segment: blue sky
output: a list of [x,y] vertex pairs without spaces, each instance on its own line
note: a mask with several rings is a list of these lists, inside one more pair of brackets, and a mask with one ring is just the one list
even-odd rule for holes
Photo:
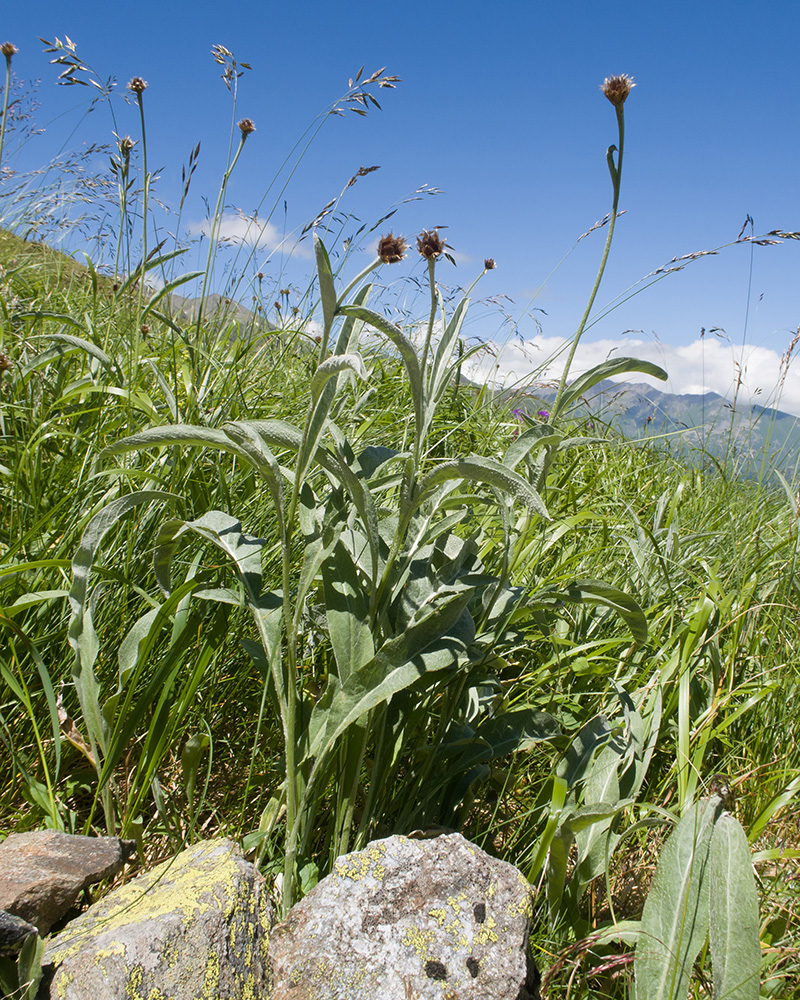
[[[301,284],[307,269],[303,245],[288,259],[274,244],[313,217],[361,166],[381,166],[348,190],[339,206],[370,225],[424,184],[444,193],[401,205],[389,226],[407,236],[438,224],[457,253],[458,266],[439,264],[442,282],[468,285],[489,255],[499,263],[476,288],[477,298],[493,297],[518,324],[510,343],[482,366],[502,378],[525,380],[576,328],[602,251],[603,231],[583,240],[554,274],[550,274],[578,237],[608,212],[612,198],[604,151],[616,138],[615,113],[598,88],[608,74],[631,73],[637,84],[626,105],[626,144],[620,218],[598,308],[675,256],[732,243],[749,214],[757,235],[774,229],[800,230],[797,40],[800,36],[800,5],[793,0],[755,4],[736,0],[662,4],[519,0],[376,3],[372,0],[283,2],[151,2],[120,5],[40,2],[5,6],[0,32],[20,49],[12,67],[22,79],[40,78],[38,122],[47,132],[31,141],[14,167],[43,162],[64,145],[111,141],[111,119],[101,106],[86,117],[90,88],[59,88],[38,38],[70,37],[99,75],[117,77],[120,131],[139,137],[137,108],[120,100],[126,83],[135,74],[149,81],[145,96],[150,164],[162,168],[155,195],[174,207],[179,197],[181,167],[199,139],[202,151],[183,221],[197,230],[203,226],[204,196],[213,204],[224,165],[231,122],[231,102],[209,50],[217,42],[253,67],[240,79],[237,117],[251,117],[256,125],[230,183],[226,225],[233,236],[241,225],[233,211],[268,213],[264,192],[305,127],[344,91],[362,63],[366,73],[384,66],[403,80],[396,90],[375,91],[384,110],[327,119],[280,199],[256,263],[270,276]],[[800,322],[800,240],[777,246],[737,245],[696,262],[638,295],[591,327],[578,358],[584,367],[614,352],[660,360],[670,372],[672,391],[731,391],[735,359],[744,367],[744,395],[764,403],[774,400],[780,360]],[[467,333],[502,344],[509,334],[497,306],[477,304]],[[412,257],[383,274],[397,302],[406,302],[423,265]],[[800,415],[800,368],[794,365],[783,383],[780,406]],[[352,259],[356,268],[372,254],[372,241]]]

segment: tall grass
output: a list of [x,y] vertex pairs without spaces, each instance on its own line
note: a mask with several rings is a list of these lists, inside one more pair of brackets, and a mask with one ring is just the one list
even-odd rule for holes
[[[151,182],[145,161],[134,180],[130,145],[119,139],[114,164],[120,220],[110,275],[7,233],[0,234],[0,494],[1,741],[0,828],[116,832],[136,837],[147,863],[215,832],[236,837],[270,878],[284,910],[328,870],[337,854],[392,832],[457,829],[519,866],[540,890],[535,938],[551,995],[624,995],[645,891],[660,846],[709,830],[707,805],[722,809],[713,778],[723,772],[736,797],[723,800],[749,835],[760,877],[765,992],[797,990],[797,886],[780,878],[800,849],[795,831],[800,768],[792,706],[799,684],[797,484],[765,475],[755,481],[691,468],[677,455],[634,446],[610,432],[591,436],[571,414],[584,395],[607,376],[634,370],[664,376],[656,366],[621,358],[570,381],[568,362],[550,414],[516,416],[506,398],[462,379],[468,294],[448,300],[436,270],[447,248],[437,230],[422,232],[413,246],[389,233],[360,274],[332,265],[321,226],[314,235],[316,271],[296,313],[272,324],[257,312],[243,320],[214,308],[216,231],[253,123],[239,118],[233,85],[231,138],[203,270],[175,275],[183,247],[164,245],[146,203]],[[374,287],[382,268],[402,270],[418,251],[431,307],[401,326],[389,320]],[[572,348],[586,330],[612,241],[620,194],[624,101],[610,81],[620,146],[608,149],[613,203],[598,275]],[[350,84],[343,106],[366,111],[374,88],[397,82],[382,71]],[[199,280],[201,304],[186,318],[173,306],[172,292]],[[51,45],[66,78],[84,71],[73,49]],[[743,864],[737,831],[725,819],[718,835]],[[133,92],[145,141],[144,80]],[[214,57],[238,80],[235,58],[224,49]],[[706,957],[692,979],[696,992],[709,974]]]

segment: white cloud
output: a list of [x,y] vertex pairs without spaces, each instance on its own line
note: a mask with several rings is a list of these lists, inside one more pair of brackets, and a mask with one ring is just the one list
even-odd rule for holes
[[[760,346],[736,346],[710,335],[685,345],[672,345],[627,337],[581,342],[571,369],[572,377],[590,369],[609,358],[628,356],[652,362],[667,370],[670,379],[665,383],[637,373],[619,377],[620,381],[647,382],[675,394],[715,392],[730,399],[736,391],[736,383],[741,374],[739,400],[777,408],[800,416],[800,371],[796,358],[789,366],[781,387],[781,352]],[[476,381],[492,381],[507,387],[528,385],[558,379],[563,369],[569,342],[557,337],[536,336],[527,340],[489,346],[497,353],[481,352],[472,359],[464,374]]]
[[[255,217],[249,217],[241,213],[228,213],[223,216],[218,227],[218,235],[220,239],[236,243],[243,243],[269,253],[279,252],[285,255],[307,260],[313,257],[311,247],[306,242],[300,243],[295,233],[283,234],[270,222],[263,222]],[[189,233],[209,237],[211,230],[211,221],[207,219],[189,226]]]

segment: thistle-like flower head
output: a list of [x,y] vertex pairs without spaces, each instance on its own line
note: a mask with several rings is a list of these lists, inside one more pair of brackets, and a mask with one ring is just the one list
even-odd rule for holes
[[631,90],[635,85],[633,78],[627,75],[623,74],[606,78],[600,88],[609,101],[616,107],[622,106],[626,100]]
[[493,258],[486,258],[484,261],[484,269],[488,271],[489,270],[496,269],[497,265]]
[[12,58],[18,51],[17,47],[12,43],[8,41],[0,44],[0,52],[5,57],[6,61],[9,66]]
[[247,138],[247,136],[256,130],[256,126],[252,120],[248,118],[244,118],[237,123],[243,138]]
[[138,96],[142,94],[145,89],[147,89],[148,85],[146,81],[138,76],[131,79],[126,88]]
[[382,237],[379,241],[377,251],[378,255],[383,262],[390,264],[399,262],[403,259],[407,250],[407,245],[405,239],[401,236],[396,236],[391,232],[387,235]]
[[423,231],[417,238],[417,248],[420,254],[428,260],[438,258],[444,252],[446,244],[439,235],[438,230],[434,229],[433,231]]

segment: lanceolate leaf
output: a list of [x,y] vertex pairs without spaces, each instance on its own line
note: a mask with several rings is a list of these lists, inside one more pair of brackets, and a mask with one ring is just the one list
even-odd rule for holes
[[211,511],[196,520],[190,522],[172,518],[161,527],[156,542],[154,558],[154,567],[157,580],[163,591],[168,594],[171,589],[171,563],[182,536],[187,533],[194,533],[209,541],[225,554],[233,564],[236,574],[244,586],[249,602],[256,603],[260,595],[262,570],[261,563],[263,540],[242,533],[240,522],[224,512]]
[[388,337],[398,349],[406,369],[414,402],[417,425],[421,427],[424,414],[424,388],[419,360],[413,344],[401,329],[381,315],[364,306],[351,305],[339,307],[341,314],[359,319]]
[[319,290],[323,313],[323,321],[324,325],[322,351],[325,351],[336,311],[337,298],[328,254],[322,241],[315,231],[314,236],[314,246],[318,276]]
[[72,561],[73,581],[69,598],[72,614],[69,627],[69,642],[75,653],[72,673],[82,712],[94,750],[97,744],[106,753],[106,730],[100,706],[100,686],[92,668],[99,650],[99,642],[92,618],[89,583],[94,559],[106,534],[126,514],[141,504],[157,501],[175,500],[180,499],[172,494],[157,491],[143,491],[127,495],[111,502],[92,518],[84,531],[79,548]]
[[758,898],[747,836],[738,821],[728,813],[723,813],[715,825],[711,843],[710,860],[711,889],[710,902],[710,940],[715,1000],[758,1000],[760,989],[759,975],[761,959]]
[[692,966],[704,943],[709,929],[709,853],[713,830],[722,804],[718,796],[698,801],[687,810],[668,839],[661,853],[652,886],[644,906],[634,968],[637,1000],[686,1000]]
[[493,459],[477,456],[468,456],[439,464],[420,481],[417,494],[414,499],[414,507],[418,506],[426,500],[439,485],[449,480],[459,479],[485,483],[508,495],[513,499],[526,505],[532,512],[549,520],[550,516],[541,497],[524,478]]
[[362,716],[417,681],[425,674],[453,667],[464,644],[458,637],[447,635],[456,625],[473,592],[466,588],[455,593],[424,618],[411,626],[401,635],[385,643],[370,661],[359,670],[352,673],[342,685],[332,677],[323,696],[313,709],[309,726],[308,756],[323,761],[341,734]]
[[316,401],[326,382],[333,376],[345,370],[353,371],[360,378],[364,380],[367,376],[367,372],[362,356],[356,352],[338,355],[333,355],[319,365],[312,379],[311,386],[312,398]]
[[[620,357],[606,361],[592,369],[573,381],[563,394],[559,406],[559,412],[565,411],[581,396],[600,382],[615,375],[633,372],[639,372],[650,375],[663,381],[668,378],[668,374],[660,367],[650,362],[628,357]],[[551,415],[551,422],[556,419],[557,415],[554,411]]]

